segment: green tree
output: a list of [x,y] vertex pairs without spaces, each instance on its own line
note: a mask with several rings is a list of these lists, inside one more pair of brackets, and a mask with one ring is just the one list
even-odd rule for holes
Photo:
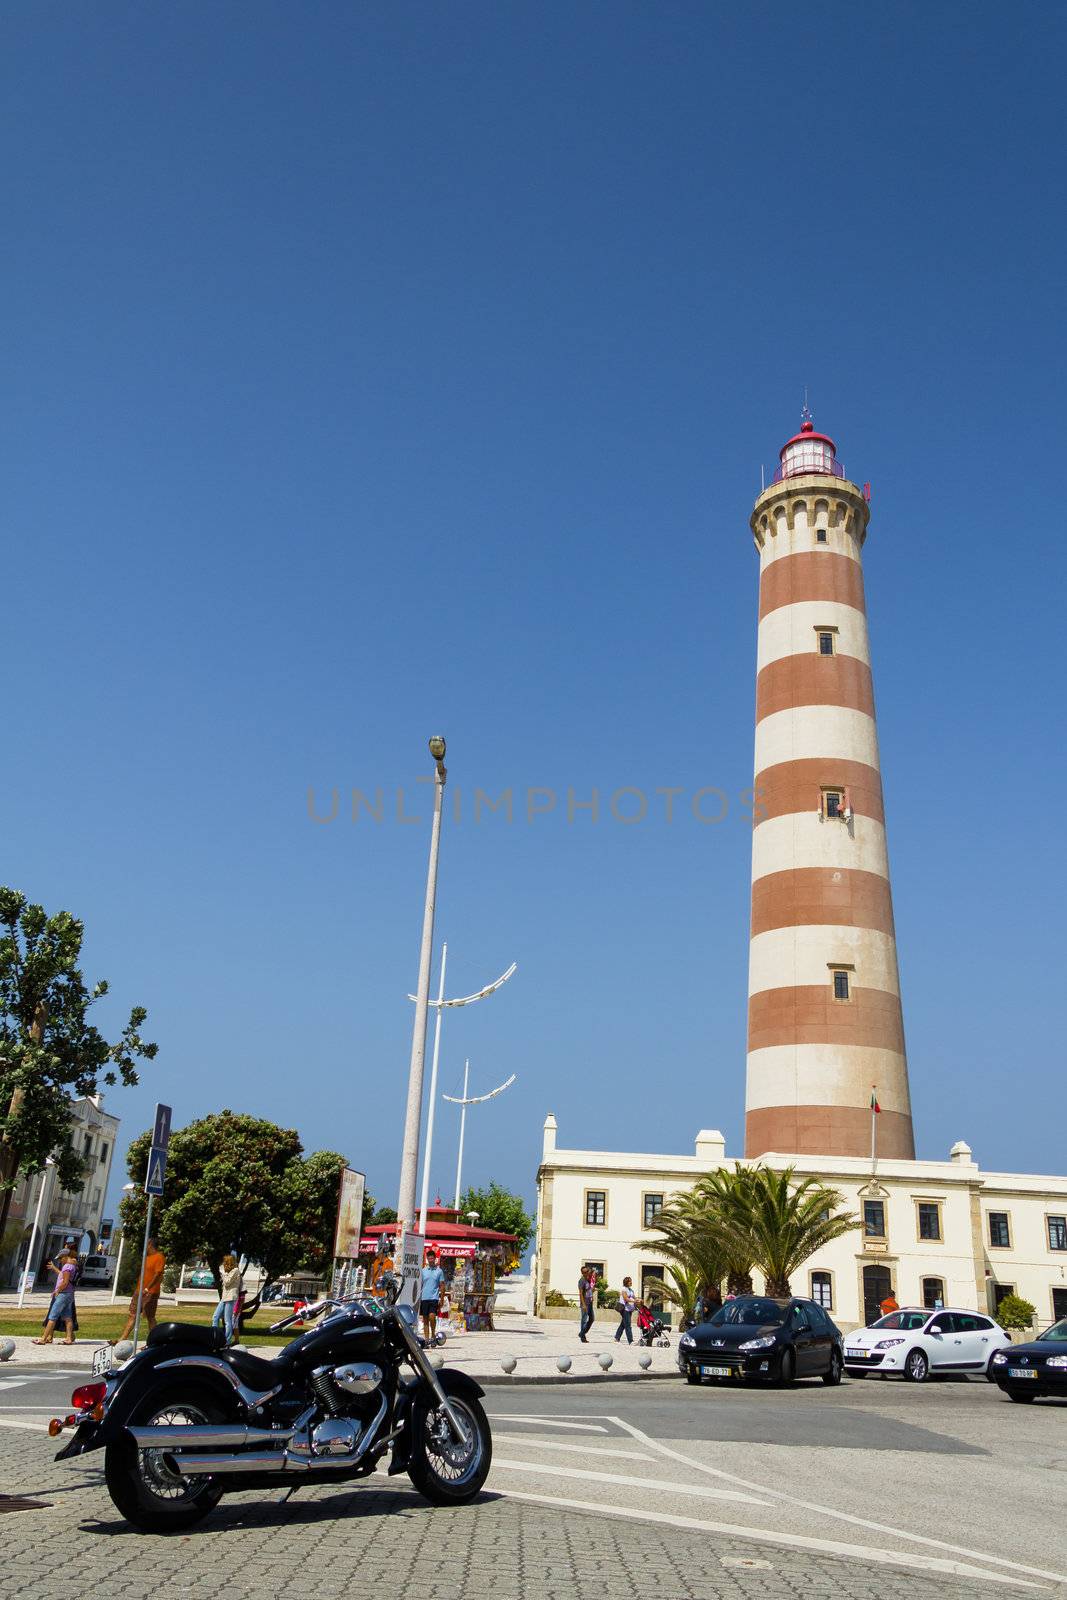
[[4,1234],[11,1194],[20,1167],[30,1173],[40,1170],[51,1153],[55,1155],[59,1179],[65,1188],[76,1189],[85,1176],[83,1162],[72,1146],[70,1112],[73,1099],[97,1093],[101,1084],[138,1083],[137,1061],[154,1059],[159,1046],[143,1039],[140,1031],[148,1015],[143,1007],[134,1007],[120,1036],[111,1043],[88,1019],[90,1007],[109,993],[106,980],[87,987],[79,966],[84,931],[82,922],[63,910],[51,916],[13,888],[0,888],[0,1238]]
[[364,1223],[381,1224],[393,1223],[397,1221],[398,1215],[396,1209],[388,1206],[376,1207],[372,1197],[368,1196],[364,1211]]
[[747,1181],[743,1173],[717,1170],[700,1179],[692,1191],[682,1191],[672,1196],[650,1224],[654,1235],[637,1242],[635,1248],[656,1253],[671,1273],[675,1288],[665,1287],[666,1298],[675,1300],[690,1314],[680,1295],[688,1296],[694,1281],[693,1301],[698,1293],[718,1289],[725,1278],[728,1293],[751,1293],[753,1259],[747,1242],[728,1239],[719,1222],[717,1207],[721,1200]]
[[765,1275],[767,1295],[784,1299],[791,1294],[790,1280],[793,1273],[818,1250],[861,1224],[858,1216],[842,1211],[843,1195],[811,1175],[796,1183],[794,1166],[777,1172],[758,1165],[748,1169],[737,1163],[737,1175],[740,1181],[732,1185],[703,1187],[710,1210],[726,1248],[749,1254],[754,1265]]
[[[341,1171],[346,1157],[333,1152],[316,1152],[304,1159],[298,1133],[264,1120],[225,1110],[173,1131],[170,1142],[165,1193],[154,1207],[153,1227],[167,1256],[175,1263],[203,1256],[217,1274],[222,1255],[230,1252],[261,1264],[269,1281],[286,1271],[302,1268],[321,1271],[331,1259]],[[127,1153],[127,1172],[139,1187],[122,1202],[121,1210],[128,1241],[143,1237],[146,1201],[141,1191],[152,1132],[146,1131],[132,1142]]]
[[494,1180],[484,1189],[468,1188],[461,1199],[460,1210],[461,1221],[470,1210],[479,1213],[477,1226],[516,1235],[518,1242],[516,1248],[520,1260],[534,1235],[535,1218],[527,1211],[522,1197],[510,1192]]

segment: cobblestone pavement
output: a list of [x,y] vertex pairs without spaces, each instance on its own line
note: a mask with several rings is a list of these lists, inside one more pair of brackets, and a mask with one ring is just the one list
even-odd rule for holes
[[[506,1467],[494,1472],[481,1499],[470,1508],[431,1508],[403,1480],[371,1479],[359,1488],[302,1490],[284,1506],[281,1491],[228,1497],[202,1525],[188,1534],[157,1537],[134,1533],[119,1517],[106,1493],[97,1457],[56,1465],[55,1446],[27,1419],[0,1427],[0,1493],[43,1500],[44,1509],[9,1511],[0,1523],[0,1590],[7,1600],[81,1600],[99,1596],[216,1595],[260,1596],[299,1592],[326,1597],[359,1591],[413,1592],[428,1600],[529,1600],[578,1600],[592,1592],[624,1591],[663,1600],[722,1600],[745,1596],[846,1600],[963,1600],[1007,1586],[1009,1593],[1024,1593],[1007,1574],[995,1582],[921,1572],[875,1563],[875,1551],[854,1559],[709,1529],[708,1515],[727,1523],[734,1507],[689,1502],[692,1526],[676,1515],[656,1524],[656,1505],[679,1503],[646,1490],[587,1510],[566,1504],[568,1495],[592,1500],[599,1488],[594,1469],[610,1465],[601,1440],[598,1460],[575,1433],[557,1435],[556,1449],[574,1448],[575,1476],[546,1497],[499,1489],[519,1475]],[[554,1442],[516,1440],[502,1437],[497,1451],[537,1472]],[[1030,1592],[1050,1593],[1057,1587],[1032,1581]],[[546,1486],[534,1476],[530,1488]]]

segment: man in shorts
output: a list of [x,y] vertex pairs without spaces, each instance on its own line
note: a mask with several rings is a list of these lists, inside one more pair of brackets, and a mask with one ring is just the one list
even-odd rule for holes
[[[147,1242],[147,1249],[141,1283],[141,1312],[146,1321],[149,1333],[154,1328],[164,1275],[165,1259],[155,1239],[150,1237]],[[109,1341],[113,1345],[131,1337],[136,1319],[139,1287],[135,1287],[131,1298],[127,1322],[117,1340]]]
[[438,1264],[436,1252],[432,1248],[427,1251],[425,1262],[421,1272],[420,1307],[424,1338],[431,1340],[435,1337],[437,1320],[445,1274]]

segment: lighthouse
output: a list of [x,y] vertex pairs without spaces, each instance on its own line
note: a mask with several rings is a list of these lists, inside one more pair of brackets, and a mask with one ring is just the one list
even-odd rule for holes
[[912,1159],[914,1147],[861,555],[869,521],[869,496],[846,477],[832,439],[816,431],[806,406],[800,432],[783,446],[773,483],[757,498],[750,523],[760,561],[756,702],[755,769],[745,1149],[750,1158],[768,1152],[854,1156],[870,1154],[875,1115],[879,1156]]

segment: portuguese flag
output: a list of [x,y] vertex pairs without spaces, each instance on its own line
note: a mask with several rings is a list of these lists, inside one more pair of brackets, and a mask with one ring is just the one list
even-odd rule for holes
[[881,1112],[881,1108],[876,1097],[876,1094],[872,1091],[870,1102],[870,1108],[873,1113],[877,1114]]

